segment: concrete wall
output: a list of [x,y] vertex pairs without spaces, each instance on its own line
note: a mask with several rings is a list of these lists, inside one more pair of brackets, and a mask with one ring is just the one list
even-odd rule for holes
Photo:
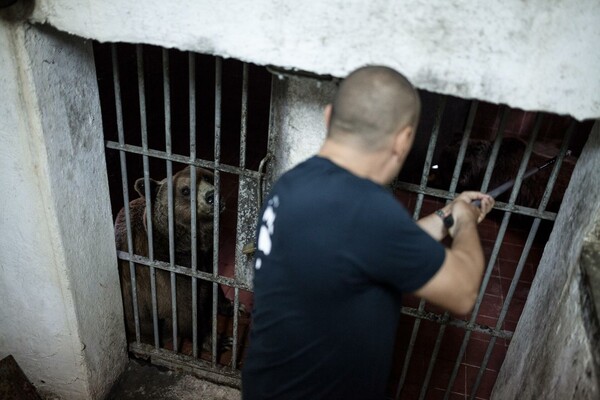
[[101,119],[91,44],[71,36],[46,28],[0,21],[0,188],[0,358],[12,354],[33,383],[42,393],[66,399],[101,399],[126,362],[125,342],[103,145]]
[[270,133],[272,142],[273,158],[270,162],[268,182],[272,182],[284,172],[318,152],[326,135],[326,129],[324,115],[324,107],[332,101],[336,90],[336,85],[332,82],[321,82],[315,79],[300,77],[281,76],[273,81],[272,117]]
[[104,1],[69,0],[37,0],[34,20],[51,24],[61,30],[102,41],[146,43],[231,57],[263,65],[273,65],[341,77],[357,67],[367,64],[385,64],[406,74],[417,87],[435,92],[505,104],[528,110],[540,110],[572,115],[579,119],[600,117],[600,81],[597,77],[597,68],[600,63],[600,2],[593,0],[530,1],[512,0],[497,2],[462,0],[420,0],[404,1],[382,0],[339,0],[304,2],[291,2],[287,0],[219,1],[108,0]]
[[[552,233],[543,255],[526,304],[494,388],[492,399],[502,400],[517,399],[576,399],[580,400],[600,398],[600,372],[599,368],[600,335],[597,310],[590,296],[594,289],[597,300],[600,288],[590,285],[591,265],[597,281],[600,262],[600,188],[600,176],[598,172],[600,164],[600,123],[597,122],[573,173],[570,186],[566,193]],[[582,260],[581,256],[586,247],[587,260]]]

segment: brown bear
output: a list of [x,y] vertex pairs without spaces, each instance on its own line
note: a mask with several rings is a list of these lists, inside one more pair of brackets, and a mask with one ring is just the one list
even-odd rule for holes
[[[470,139],[467,148],[456,191],[460,192],[466,190],[478,190],[481,186],[493,146],[493,141],[478,139]],[[488,191],[497,187],[507,181],[516,177],[527,144],[519,138],[513,137],[507,137],[502,140],[489,185]],[[539,206],[553,167],[552,165],[527,178],[523,183],[515,204],[535,208]],[[443,189],[448,189],[450,184],[460,146],[459,139],[443,149],[439,158],[438,167],[430,185]],[[575,164],[571,158],[565,158],[548,204],[546,210],[557,212],[570,179]],[[532,152],[527,169],[541,166],[552,158],[543,154]],[[506,203],[509,199],[511,190],[495,199]]]
[[[196,168],[196,198],[198,270],[212,273],[214,195],[213,174],[205,169]],[[173,175],[173,200],[175,259],[175,265],[191,268],[191,203],[190,166]],[[161,181],[149,179],[152,214],[153,259],[169,262],[168,182],[166,178]],[[141,338],[143,343],[154,344],[153,316],[151,290],[151,280],[149,267],[136,264],[136,286]],[[169,271],[155,269],[157,310],[160,344],[162,346],[173,339],[172,323],[171,279]],[[133,254],[149,257],[147,233],[145,187],[144,179],[140,178],[135,183],[135,189],[141,197],[129,202],[133,250]],[[177,321],[178,337],[191,340],[193,335],[192,312],[192,285],[190,276],[176,274]],[[208,281],[197,279],[197,302],[198,316],[197,321],[198,343],[202,343],[210,329],[211,322],[210,303],[212,285]],[[135,330],[129,262],[120,260],[119,267],[128,342],[135,341]],[[116,245],[118,250],[129,252],[124,207],[116,217],[115,227]]]

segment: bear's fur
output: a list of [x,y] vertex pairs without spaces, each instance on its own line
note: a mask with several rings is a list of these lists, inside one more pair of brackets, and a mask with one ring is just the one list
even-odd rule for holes
[[[493,146],[493,141],[470,138],[458,182],[456,192],[461,192],[465,190],[479,190],[482,183]],[[509,180],[516,178],[518,170],[526,148],[527,143],[517,137],[506,137],[502,141],[488,188],[488,192]],[[538,208],[554,165],[550,165],[523,181],[520,191],[515,204],[533,208]],[[454,142],[443,150],[439,158],[438,169],[432,182],[432,186],[448,189],[450,184],[460,146],[460,140]],[[558,211],[564,193],[568,185],[574,165],[572,160],[565,158],[546,209],[554,212]],[[552,158],[532,151],[527,169],[541,166]],[[495,199],[499,201],[508,202],[511,191],[510,189]]]
[[[198,270],[212,273],[212,265],[214,197],[213,176],[211,172],[196,167],[197,208],[197,228]],[[175,264],[185,267],[191,267],[191,237],[190,166],[173,175],[173,201],[175,236]],[[150,178],[150,198],[152,206],[152,222],[153,254],[154,260],[169,262],[168,182],[166,178],[159,182]],[[141,338],[143,343],[154,344],[150,270],[147,266],[136,264],[136,286]],[[135,183],[135,188],[141,197],[129,202],[133,250],[133,254],[148,257],[148,249],[145,188],[144,179],[140,178]],[[159,335],[161,346],[172,339],[172,322],[171,281],[170,272],[155,268]],[[179,337],[192,340],[193,331],[192,320],[192,278],[176,273],[177,321]],[[132,289],[129,262],[120,261],[119,266],[128,341],[135,341],[135,330],[132,297]],[[198,335],[198,343],[202,343],[205,336],[210,330],[210,296],[212,284],[204,280],[197,279]],[[115,228],[116,245],[118,250],[129,252],[124,207],[116,217]]]

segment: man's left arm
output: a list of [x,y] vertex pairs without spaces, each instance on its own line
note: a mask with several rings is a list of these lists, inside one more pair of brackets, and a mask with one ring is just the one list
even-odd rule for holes
[[[443,221],[451,212],[453,203],[457,201],[465,201],[469,203],[474,200],[482,200],[487,197],[491,200],[488,195],[478,192],[463,192],[451,203],[442,208],[435,213],[429,215],[422,218],[417,221],[417,225],[437,241],[443,240],[448,234],[448,230],[445,226]],[[490,203],[486,202],[483,212],[480,222],[491,209]]]

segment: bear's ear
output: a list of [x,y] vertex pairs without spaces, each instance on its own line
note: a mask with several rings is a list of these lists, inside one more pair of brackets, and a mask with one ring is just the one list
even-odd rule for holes
[[[151,178],[149,178],[150,192],[151,200],[154,200],[159,189],[161,185],[161,183]],[[134,187],[135,189],[141,197],[145,197],[146,193],[145,192],[145,185],[144,178],[140,178],[136,180]]]

